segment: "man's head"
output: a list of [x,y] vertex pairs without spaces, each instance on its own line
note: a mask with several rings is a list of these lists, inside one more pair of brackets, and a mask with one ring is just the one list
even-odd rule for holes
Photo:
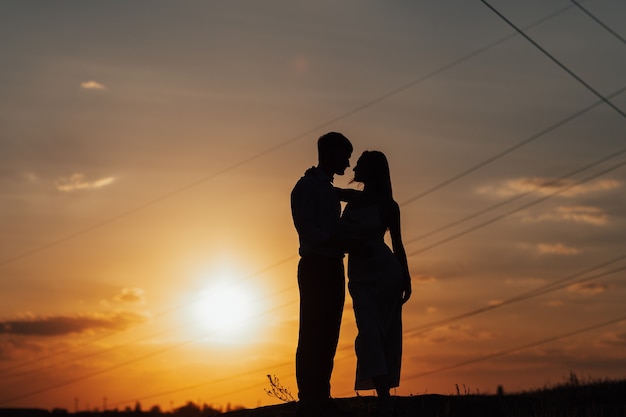
[[335,174],[343,175],[346,168],[350,166],[349,159],[352,153],[353,149],[352,145],[348,139],[342,134],[337,132],[330,132],[321,136],[318,140],[318,154],[319,168],[323,170],[331,176]]

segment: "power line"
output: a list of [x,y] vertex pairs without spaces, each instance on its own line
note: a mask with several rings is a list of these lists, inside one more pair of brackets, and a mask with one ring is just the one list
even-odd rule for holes
[[[421,334],[427,330],[434,328],[439,327],[467,318],[503,307],[508,305],[527,300],[556,291],[569,286],[573,284],[569,282],[590,271],[585,271],[582,273],[575,274],[553,283],[550,283],[539,288],[514,296],[496,304],[483,307],[460,314],[411,328],[405,332],[405,337],[410,337]],[[576,281],[574,284],[581,284],[621,272],[626,270],[626,265],[609,271],[604,272]],[[610,263],[626,258],[626,254],[610,261]],[[593,269],[598,269],[598,267],[594,267]],[[610,264],[606,263],[604,266]]]
[[[626,258],[626,254],[618,257],[595,266],[587,270],[534,290],[516,296],[494,306],[490,306],[486,308],[475,310],[462,315],[447,319],[447,322],[455,321],[460,319],[505,306],[514,302],[525,300],[557,290],[564,287],[564,283],[591,271],[607,266],[618,261]],[[254,371],[249,371],[242,374],[225,378],[220,380],[214,380],[160,393],[142,397],[140,399],[152,398],[196,388],[207,385],[248,375]],[[508,350],[497,354],[488,355],[478,359],[479,360],[483,360],[530,347],[576,334],[581,332],[590,330],[592,328],[587,328],[577,331],[554,337],[513,349]],[[586,282],[595,279],[626,270],[626,267],[616,268],[616,269],[595,275],[578,281],[578,283]],[[422,329],[426,327],[432,327],[442,325],[444,321],[440,321],[408,330],[411,332]],[[272,366],[272,368],[293,365],[291,361]],[[473,360],[453,365],[453,367],[463,366],[478,360]],[[446,368],[428,372],[428,374],[450,369],[454,369],[451,366]],[[339,351],[352,347],[351,345],[337,350]],[[614,323],[613,321],[600,325],[602,326]],[[265,367],[255,372],[260,372],[268,368]],[[118,403],[121,404],[128,403],[134,400]],[[259,386],[259,384],[255,384],[249,388]],[[222,395],[231,395],[240,391],[229,394]],[[594,178],[600,174],[594,174]],[[422,376],[421,374],[415,377]]]
[[46,392],[82,381],[123,367],[149,358],[190,343],[201,339],[195,339],[193,340],[188,340],[183,343],[175,344],[165,347],[143,355],[140,357],[131,359],[103,369],[78,377],[61,382],[57,382],[54,386],[50,386],[42,388],[9,398],[0,400],[0,406],[18,400],[30,397],[34,395]]
[[88,346],[92,344],[105,339],[119,333],[119,331],[113,331],[102,335],[100,335],[89,340],[77,345],[70,348],[60,349],[56,351],[50,353],[46,355],[38,355],[35,359],[29,360],[4,368],[0,369],[0,373],[8,372],[36,363],[49,358],[74,351],[83,347]]
[[[515,37],[517,33],[512,33],[485,45],[428,73],[372,99],[363,104],[321,123],[314,127],[260,152],[211,174],[202,177],[190,183],[147,201],[137,206],[87,227],[68,234],[45,244],[30,249],[13,256],[0,260],[0,267],[38,253],[115,222],[121,219],[173,197],[226,173],[234,170],[312,134],[335,123],[375,105],[414,86],[489,50]],[[573,8],[573,5],[568,5],[524,27],[527,30],[555,17]]]
[[[197,185],[197,183],[193,183],[187,187],[176,192],[168,195],[160,199],[153,200],[153,202],[157,202],[161,200],[162,199],[168,198],[180,192],[184,191],[189,188],[193,187]],[[265,153],[257,154],[261,156],[257,156],[259,157],[275,150],[284,145],[281,144],[274,148],[268,149]],[[237,167],[253,160],[257,158],[258,157],[252,157],[252,158],[244,161],[237,165],[234,166]],[[216,176],[221,174],[226,171],[224,170],[214,175]],[[362,108],[360,108],[354,111],[355,112],[362,110]],[[392,95],[397,93],[390,93]],[[332,123],[335,121],[332,121],[328,123]],[[72,235],[73,238],[76,235]],[[383,99],[386,98],[385,96]],[[153,203],[148,203],[151,204]],[[142,208],[144,207],[143,205]]]
[[530,37],[526,34],[524,30],[519,28],[485,0],[479,0],[489,8],[504,21],[539,50],[570,75],[577,81],[591,92],[602,100],[619,114],[626,119],[626,114],[619,108],[601,94],[565,65],[556,58]]
[[[407,244],[418,241],[465,222],[498,208],[509,204],[533,193],[533,191],[529,191],[515,195],[504,201],[497,203],[456,220],[415,237],[404,241],[404,243]],[[557,178],[544,182],[541,186],[553,186],[558,184],[562,181],[587,170],[595,166],[599,165],[625,153],[626,153],[626,148],[623,148],[618,151],[602,157],[584,166],[569,172]]]
[[[602,268],[626,258],[626,255],[622,255],[583,271],[537,289],[517,295],[498,304],[478,309],[459,315],[409,329],[404,335],[410,337],[412,333],[439,326],[465,318],[502,307],[513,303],[530,299],[563,288],[563,284],[589,272]],[[28,397],[60,387],[82,381],[89,378],[156,355],[198,340],[194,339],[168,347],[114,366],[101,371],[73,379],[50,388],[45,388],[7,400],[1,404]],[[199,383],[142,397],[138,400],[143,400],[184,391],[234,379],[255,373],[267,371],[268,366],[258,369],[219,379]],[[622,267],[580,280],[576,283],[585,282],[626,270],[626,267]],[[272,369],[292,365],[292,360],[278,365],[272,365]],[[290,302],[264,313],[264,315],[294,303]],[[136,396],[133,400],[117,402],[116,406],[137,400]],[[352,345],[347,345],[337,351],[342,351],[352,347]]]
[[[47,369],[70,363],[74,363],[79,360],[96,357],[104,354],[113,352],[125,348],[172,333],[172,330],[179,330],[188,328],[198,324],[203,319],[198,319],[182,326],[176,326],[172,328],[152,334],[133,341],[114,346],[94,352],[87,353],[83,355],[69,359],[59,361],[44,368]],[[2,370],[2,372],[13,370],[45,360],[59,355],[55,353],[20,365],[8,368]],[[15,378],[41,371],[42,369],[38,368],[11,374],[3,375],[3,378]],[[297,300],[291,301],[269,311],[272,312],[289,306],[295,304]],[[290,289],[293,288],[287,288],[272,294],[272,296]],[[74,350],[70,348],[61,353],[68,353]],[[100,340],[111,336],[115,334],[108,334]],[[268,311],[262,314],[269,314]],[[200,338],[206,337],[206,334]]]
[[[599,269],[621,260],[626,259],[626,255],[622,255],[592,267],[586,270],[546,285],[540,288],[532,290],[508,299],[498,304],[481,308],[448,318],[412,328],[405,331],[405,336],[410,337],[413,333],[440,326],[472,316],[499,308],[513,303],[530,299],[562,288],[570,284],[563,284],[592,271]],[[248,371],[242,374],[228,377],[221,380],[214,380],[181,388],[174,391],[169,391],[140,398],[145,399],[195,388],[247,375],[252,373],[259,372],[259,370],[255,371]],[[582,283],[597,279],[608,275],[626,270],[626,267],[622,267],[577,281],[577,283]],[[90,377],[98,375],[103,372],[84,376],[67,382],[65,385],[81,381]],[[28,396],[50,390],[46,388],[36,392],[30,393],[26,396]],[[107,371],[129,364],[127,362],[108,369]],[[189,342],[185,342],[165,349],[166,350],[178,347]],[[353,347],[351,345],[338,349],[338,352]],[[149,357],[164,352],[164,349],[149,355]],[[289,361],[280,365],[281,367],[292,363]],[[271,310],[272,311],[285,307],[285,304],[279,307]],[[159,335],[169,332],[160,332]],[[291,301],[287,305],[294,304]],[[123,345],[127,346],[135,342]],[[95,356],[92,354],[85,357]],[[260,371],[268,368],[263,367]],[[122,404],[126,403],[126,401],[119,403]],[[135,359],[130,362],[138,361]],[[20,399],[23,397],[9,400]],[[140,357],[143,359],[148,357]]]
[[607,25],[593,14],[587,9],[583,7],[580,3],[575,0],[570,0],[572,3],[588,16],[602,27],[611,34],[618,39],[623,43],[626,43],[626,40],[619,34]]
[[119,406],[125,404],[132,403],[138,400],[142,401],[143,400],[169,395],[219,383],[230,381],[256,373],[267,374],[269,369],[275,370],[276,369],[280,369],[289,366],[294,366],[294,360],[283,362],[269,366],[266,366],[234,375],[230,375],[226,377],[211,380],[189,385],[174,389],[158,392],[160,393],[151,394],[137,398],[119,401],[111,405],[114,406]]
[[[460,315],[414,327],[405,331],[405,336],[411,337],[411,333],[429,328],[436,327],[455,321],[488,311],[497,309],[516,302],[530,299],[563,288],[562,284],[584,275],[588,273],[610,265],[626,258],[625,254],[602,263],[544,286],[540,288],[529,291],[510,298],[498,304],[484,308],[471,311]],[[264,367],[238,374],[218,379],[198,383],[137,398],[121,401],[114,405],[117,406],[133,402],[137,400],[142,400],[164,396],[222,382],[226,382],[253,374],[267,372],[268,367],[273,370],[282,368],[288,366],[293,366],[293,361],[282,362],[282,363]],[[626,269],[626,266],[577,281],[580,283],[585,282],[612,274]],[[353,344],[349,344],[337,349],[338,353],[353,348]]]
[[[68,360],[57,362],[43,369],[47,369],[89,358],[95,357],[107,353],[138,344],[144,341],[152,339],[172,333],[173,333],[173,330],[179,330],[187,328],[197,324],[202,319],[198,319],[181,326],[177,325],[177,326],[152,334],[152,335],[114,346],[94,352],[87,353],[78,357],[75,357]],[[41,368],[37,369],[33,369],[7,375],[3,375],[3,378],[14,378],[30,374],[34,372],[38,372],[42,370]],[[14,370],[27,365],[35,363],[41,360],[48,359],[58,354],[52,354],[46,356],[39,360],[29,362],[22,365],[4,369],[1,371]],[[101,340],[112,335],[113,334],[107,334],[106,336],[98,339]],[[72,349],[62,352],[67,353],[72,351]]]
[[[597,106],[603,103],[601,100],[596,102],[561,120],[526,139],[472,167],[429,189],[401,203],[401,205],[406,205],[435,191],[474,171],[485,166],[499,158],[509,153],[582,115]],[[405,243],[415,242],[481,215],[496,208],[510,203],[532,193],[530,191],[522,194],[519,194],[504,202],[499,203],[443,226],[409,240],[405,241]],[[53,353],[45,356],[41,356],[34,360],[26,362],[2,369],[3,372],[12,370],[44,360],[49,358],[101,340],[116,334],[112,333],[100,337],[75,347],[58,352]],[[626,152],[626,148],[618,152],[601,159],[591,164],[560,177],[551,183],[555,183],[565,178],[572,176],[622,153]],[[296,259],[298,257],[293,255],[266,267],[244,278],[241,281],[255,277],[275,268],[289,261]],[[172,312],[182,307],[186,306],[186,304],[181,304],[159,313],[154,316],[155,318]],[[608,96],[613,97],[622,93],[626,88],[624,87]]]
[[570,184],[561,188],[553,193],[532,201],[519,207],[509,211],[457,233],[422,248],[407,255],[407,257],[411,257],[429,250],[479,229],[503,219],[511,215],[540,203],[561,193],[573,187],[584,183],[610,172],[620,168],[626,164],[626,160],[610,167],[604,170],[594,174],[582,180]]
[[[608,326],[626,320],[626,315],[579,329],[526,344],[468,360],[460,362],[428,371],[414,374],[402,378],[402,382],[462,367],[471,364],[491,359],[552,342]],[[214,383],[228,381],[242,376],[246,376],[251,373],[244,373],[236,376],[223,378],[219,380],[195,384],[173,390],[163,391],[159,393],[119,402],[113,405],[115,406],[132,403],[138,400],[143,400],[167,395],[201,387]],[[253,385],[227,393],[218,394],[218,396],[234,395],[239,393],[256,387],[260,387],[263,384],[253,384]],[[294,364],[291,362],[285,362],[273,366],[272,369],[277,369]],[[256,371],[257,372],[266,372],[267,366]],[[289,375],[293,375],[292,371]]]
[[[386,99],[461,63],[494,47],[510,39],[517,34],[513,33],[484,46],[452,62],[370,101],[323,124],[276,146],[268,149],[254,156],[216,173],[202,178],[190,184],[147,202],[113,217],[39,247],[30,250],[10,258],[0,261],[1,266],[31,255],[111,223],[166,199],[170,198],[214,177],[236,168],[275,150],[286,144],[299,139],[320,128],[338,121]],[[548,129],[538,134],[521,142],[474,167],[469,169],[413,198],[401,204],[408,204],[484,166],[498,158],[503,156],[546,133]],[[528,25],[524,29],[529,29],[553,18],[572,8],[572,5],[558,10]],[[39,357],[35,360],[16,365],[2,370],[9,371],[68,351],[67,349],[48,355]],[[555,126],[551,130],[577,117],[601,102],[598,102],[563,120]],[[253,274],[258,275],[296,257],[292,256]],[[87,345],[111,336],[113,333],[95,339],[79,346]],[[176,306],[171,309],[160,313],[156,316],[168,313],[180,307]],[[622,90],[613,94],[619,94]],[[77,349],[73,347],[69,351]]]
[[[477,170],[550,132],[582,115],[602,103],[604,101],[596,101],[596,102],[563,119],[556,123],[506,149],[470,168],[405,201],[400,204],[402,206],[409,204]],[[414,238],[406,241],[405,243],[411,243],[425,238],[476,217],[501,206],[508,204],[533,192],[527,192],[513,197],[505,202],[498,203],[494,205]],[[77,346],[43,356],[39,356],[34,360],[29,361],[8,367],[0,370],[0,372],[6,372],[47,359],[60,354],[67,353],[81,347],[89,345],[102,340],[116,334],[115,332],[94,339]],[[293,255],[264,268],[241,280],[242,281],[255,277],[289,261],[293,260],[298,257]],[[553,181],[556,182],[580,172],[608,159],[623,153],[625,149],[593,163],[559,178]],[[169,313],[187,305],[187,302],[154,315],[155,318]],[[623,92],[626,88],[624,87],[610,95],[609,98],[615,97]]]
[[[596,102],[561,120],[554,124],[506,149],[470,168],[405,201],[400,204],[402,206],[409,204],[477,170],[550,132],[582,115],[602,103],[602,101],[596,101]],[[404,243],[409,243],[417,241],[476,217],[503,205],[508,204],[532,192],[528,192],[516,196],[504,202],[498,203],[488,208],[475,213],[409,240]],[[50,355],[39,356],[34,360],[29,361],[0,370],[0,372],[5,372],[44,360],[57,355],[69,352],[109,337],[117,333],[111,333],[94,339],[78,346],[49,354]],[[253,278],[287,262],[296,259],[297,255],[293,255],[257,271],[241,280],[242,281]],[[162,316],[187,305],[187,303],[183,303],[156,314],[154,318]],[[587,166],[561,177],[556,181],[573,175],[605,160],[602,159]],[[608,96],[613,97],[622,93],[626,88],[626,86]],[[605,158],[611,158],[626,151],[626,149],[615,154],[611,154]]]
[[[524,146],[570,122],[596,107],[604,102],[604,100],[600,100],[562,119],[548,127],[527,138],[520,141],[508,148],[451,177],[432,187],[404,201],[400,205],[402,206],[410,204],[462,178],[479,169],[484,167],[506,155]],[[607,96],[610,98],[616,97],[626,90],[626,86]]]
[[546,338],[522,345],[472,359],[445,366],[433,370],[412,374],[402,380],[406,381],[462,367],[468,365],[499,357],[541,345],[602,328],[607,326],[619,323],[626,320],[626,316],[622,316],[616,318],[578,329],[555,336]]
[[[13,397],[0,400],[0,405],[2,405],[33,396],[34,395],[50,391],[88,379],[144,360],[198,341],[203,339],[213,334],[213,332],[208,332],[200,337],[169,345],[153,351],[105,368],[77,377],[62,382],[58,382],[53,386],[44,387],[19,395]],[[261,313],[258,317],[266,315],[294,303],[290,302]]]
[[[429,328],[443,325],[455,321],[505,306],[517,302],[530,299],[565,287],[565,283],[590,272],[610,265],[621,260],[626,259],[626,255],[622,255],[557,281],[508,299],[496,305],[475,310],[453,317],[412,328],[406,331],[405,335],[410,337],[411,333]],[[222,378],[190,385],[172,390],[169,390],[130,400],[120,401],[114,405],[119,405],[141,400],[158,397],[201,387],[227,381],[257,373],[267,371],[268,365],[254,370]],[[577,283],[581,283],[596,279],[625,270],[626,267],[622,267],[602,273],[577,281]],[[272,365],[271,368],[276,369],[288,366],[293,365],[292,361]],[[342,351],[352,347],[352,345],[347,345],[337,350]]]
[[[436,244],[409,255],[412,256],[423,251],[439,245],[460,236],[468,233],[486,225],[492,223],[520,210],[536,204],[549,198],[561,193],[574,186],[579,185],[622,166],[626,164],[626,162],[622,162],[611,167],[577,182],[564,187],[552,194],[538,199],[523,206],[515,209],[488,221],[445,239]],[[170,346],[130,360],[88,375],[76,378],[50,388],[45,388],[0,402],[2,404],[24,398],[54,389],[90,378],[101,374],[148,358],[187,344],[197,340],[192,340]],[[292,304],[293,302],[287,303]]]
[[[53,352],[46,355],[41,355],[34,359],[23,362],[1,369],[0,373],[4,373],[30,365],[62,354],[69,353],[76,350],[111,337],[119,333],[119,331],[112,332],[99,336],[76,346],[71,347]],[[298,257],[294,255],[276,262],[242,278],[232,284],[238,284],[259,276],[289,261],[293,260]],[[161,317],[188,306],[190,302],[196,302],[201,300],[204,295],[200,294],[190,300],[173,306],[155,314],[150,318],[155,319]],[[267,298],[275,296],[292,288],[285,288],[267,296]],[[120,346],[106,350],[108,351],[120,348]],[[29,373],[34,371],[26,371],[19,374]],[[153,335],[148,338],[156,337],[158,335]]]
[[[289,366],[294,367],[294,360],[279,363],[258,368],[252,371],[247,371],[236,375],[232,375],[214,380],[202,382],[170,390],[162,391],[158,393],[148,395],[137,398],[129,399],[117,402],[111,405],[115,407],[148,399],[160,397],[206,386],[229,381],[239,378],[248,376],[255,373],[259,373],[264,375],[268,374],[270,368],[272,374],[276,369],[280,369]],[[239,393],[253,388],[262,386],[262,384],[258,383],[235,391],[216,395],[214,398],[237,394]],[[339,362],[348,358],[347,355],[346,357],[335,359],[335,362]],[[292,376],[296,373],[292,372],[285,375]],[[346,350],[344,349],[338,349],[337,351]],[[351,345],[347,347],[353,347]]]
[[[626,148],[616,153],[612,154],[580,169],[576,170],[546,184],[556,183],[561,180],[587,169],[591,167],[623,153],[626,152]],[[239,281],[244,281],[259,275],[272,269],[275,267],[280,265],[295,258],[295,256],[291,256],[262,269],[246,277]],[[3,369],[4,372],[22,367],[57,355],[57,353],[40,357],[36,360],[24,363],[11,367]],[[182,303],[181,305],[173,307],[158,314],[157,316],[160,316],[176,310],[183,306],[187,306],[189,303]],[[476,216],[476,213],[453,223],[454,225],[458,224],[467,219]],[[434,231],[440,231],[451,226],[450,224],[439,228]],[[125,345],[112,348],[100,353],[104,353],[107,351],[119,349]],[[97,338],[96,341],[101,340],[112,335],[113,334],[108,334],[103,337]],[[91,357],[96,355],[99,353],[92,353],[80,358]],[[407,243],[423,238],[425,234],[417,238],[407,241]],[[17,376],[32,372],[33,371],[28,371],[12,376]],[[493,206],[485,210],[480,211],[481,214],[493,208]],[[425,235],[432,235],[433,231],[431,231]],[[447,238],[446,242],[453,239]],[[65,354],[68,350],[61,352]],[[503,203],[499,203],[497,206],[501,205]],[[522,197],[518,196],[513,199]],[[487,222],[489,225],[492,221]],[[200,299],[200,295],[196,298]],[[55,366],[59,366],[58,362]],[[511,200],[507,201],[511,203]],[[524,194],[525,195],[531,192]],[[517,209],[513,211],[519,210]],[[412,254],[408,256],[414,255]]]
[[[597,173],[578,182],[570,184],[569,186],[564,187],[552,194],[538,199],[523,206],[515,209],[481,224],[473,227],[436,243],[436,244],[409,255],[412,256],[423,251],[447,242],[457,237],[461,236],[484,226],[490,224],[507,216],[530,206],[538,203],[563,192],[572,187],[588,181],[597,177],[620,167],[626,163],[622,162],[599,173]],[[137,358],[127,362],[123,363],[98,373],[87,375],[75,380],[69,381],[66,385],[72,383],[81,381],[92,376],[115,369],[136,362]],[[171,349],[171,347],[164,350],[161,350],[147,356],[138,359],[141,360],[155,355]],[[289,257],[273,265],[279,265],[293,258]],[[48,390],[44,389],[33,393],[29,393],[27,397]],[[615,156],[614,154],[600,160],[600,162]],[[272,268],[273,266],[261,270],[262,273]],[[475,312],[470,312],[469,315],[478,314]],[[626,150],[621,150],[618,154],[625,152]],[[598,160],[591,165],[599,163]],[[173,347],[178,347],[182,345],[176,345]],[[186,341],[184,344],[190,343]],[[11,399],[19,399],[23,397]]]
[[[626,164],[626,161],[616,165],[599,173],[597,173],[589,177],[574,184],[575,185],[578,185],[611,171],[616,168]],[[547,197],[551,197],[564,191],[572,187],[573,185],[569,185],[571,186],[566,187],[554,193]],[[616,262],[619,259],[623,259],[626,255],[622,256],[602,265],[607,265],[612,262]],[[526,294],[518,297],[520,301],[526,297],[527,298],[532,294]],[[612,273],[620,271],[626,269],[626,267],[614,271],[610,273]],[[512,303],[512,300],[508,300],[508,304]],[[541,201],[545,200],[547,198],[538,199]],[[542,294],[539,290],[536,294]],[[470,312],[473,314],[479,314],[474,312]],[[537,204],[536,200],[533,204]],[[545,291],[549,288],[545,288],[544,291]],[[601,276],[607,275],[606,273]]]

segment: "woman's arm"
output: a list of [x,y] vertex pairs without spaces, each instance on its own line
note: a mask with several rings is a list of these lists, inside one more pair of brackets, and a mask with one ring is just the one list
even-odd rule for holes
[[411,281],[406,254],[401,235],[400,218],[400,212],[399,205],[394,201],[390,204],[391,206],[389,212],[389,228],[393,252],[398,260],[404,273],[404,280],[402,286],[402,302],[405,303],[410,298],[412,291]]
[[359,194],[363,192],[358,190],[352,189],[347,189],[336,187],[335,188],[336,192],[337,191],[339,198],[340,201],[348,202],[352,201],[359,196]]

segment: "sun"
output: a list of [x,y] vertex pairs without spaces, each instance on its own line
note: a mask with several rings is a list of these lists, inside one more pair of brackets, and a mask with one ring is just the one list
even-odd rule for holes
[[254,319],[258,314],[258,303],[254,298],[252,289],[244,285],[231,283],[230,280],[222,280],[208,287],[200,293],[194,306],[196,318],[209,339],[234,342],[243,340],[252,326]]

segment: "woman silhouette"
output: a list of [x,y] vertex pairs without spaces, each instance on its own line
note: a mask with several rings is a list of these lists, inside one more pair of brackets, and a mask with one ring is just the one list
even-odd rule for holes
[[[401,306],[411,297],[411,283],[405,251],[401,236],[399,205],[393,199],[388,161],[384,154],[378,151],[364,151],[354,168],[354,181],[363,184],[363,191],[339,189],[340,198],[347,202],[340,223],[341,231],[348,243],[348,288],[352,298],[358,333],[355,343],[357,363],[355,390],[375,389],[378,397],[379,415],[391,415],[390,389],[399,386],[402,348]],[[384,238],[387,229],[390,234],[392,249],[386,245]]]

